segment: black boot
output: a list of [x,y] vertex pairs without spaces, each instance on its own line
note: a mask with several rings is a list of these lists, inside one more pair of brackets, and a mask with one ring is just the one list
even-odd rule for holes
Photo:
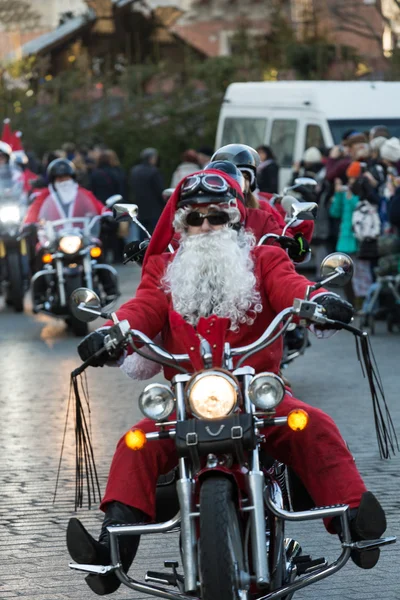
[[[143,512],[137,509],[118,502],[111,502],[107,507],[100,534],[99,541],[95,540],[86,530],[77,518],[70,519],[67,530],[67,545],[71,558],[76,562],[80,564],[109,565],[111,561],[109,535],[106,527],[113,525],[131,525],[146,522],[147,518]],[[100,575],[89,574],[85,579],[90,589],[99,595],[113,594],[119,587],[121,583],[115,573],[111,573],[104,576]],[[118,540],[121,562],[126,573],[129,569],[136,554],[141,536],[121,536]]]
[[[350,510],[350,529],[352,541],[370,540],[380,538],[386,530],[386,518],[382,507],[376,498],[372,493],[367,491],[362,496],[359,507]],[[378,561],[380,556],[380,548],[366,550],[351,550],[351,557],[353,561],[358,567],[365,569],[370,569],[374,567]],[[336,518],[333,521],[340,538],[341,536],[340,519]]]

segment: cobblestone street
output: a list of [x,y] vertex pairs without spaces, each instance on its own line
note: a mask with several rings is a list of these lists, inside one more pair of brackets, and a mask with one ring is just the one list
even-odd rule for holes
[[[81,363],[76,350],[78,339],[67,332],[63,322],[30,312],[28,301],[26,312],[18,315],[4,307],[0,298],[0,370],[1,374],[0,405],[1,423],[0,446],[0,600],[23,598],[31,600],[88,600],[95,597],[86,586],[83,575],[69,570],[65,536],[68,519],[74,515],[75,449],[72,414],[69,421],[58,494],[53,505],[53,498],[69,392],[69,373]],[[379,459],[368,386],[357,360],[353,335],[342,332],[328,340],[317,340],[312,336],[312,347],[284,373],[292,383],[296,396],[328,412],[337,422],[354,455],[368,488],[377,495],[385,508],[388,520],[387,534],[400,536],[399,513],[400,456],[385,462]],[[145,384],[135,384],[118,369],[105,368],[87,370],[92,412],[93,442],[101,486],[103,491],[111,458],[120,435],[140,417],[136,398]],[[295,598],[301,600],[400,600],[400,590],[396,565],[400,560],[400,543],[382,549],[382,558],[373,571],[361,571],[351,561],[337,574],[296,594]],[[379,324],[372,342],[394,421],[400,434],[399,369],[400,334],[386,334],[383,322]],[[134,577],[143,578],[146,569],[163,570],[163,560],[179,557],[176,534],[143,537],[138,555],[130,572]],[[289,534],[299,540],[305,553],[332,558],[340,552],[337,538],[326,533],[321,522],[288,528]],[[132,296],[141,274],[137,266],[119,268],[122,280],[123,301]],[[79,516],[91,532],[97,535],[103,514],[95,508],[79,511]],[[138,599],[147,597],[121,588],[114,598]],[[102,323],[97,321],[90,326],[94,329]]]

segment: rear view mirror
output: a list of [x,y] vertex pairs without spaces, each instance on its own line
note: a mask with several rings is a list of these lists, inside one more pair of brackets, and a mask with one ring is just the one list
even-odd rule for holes
[[114,194],[116,195],[113,195],[106,200],[106,206],[110,208],[114,206],[117,202],[119,202],[123,201],[123,197],[119,194]]
[[[77,288],[72,293],[69,300],[70,309],[74,317],[83,322],[90,323],[99,317],[101,312],[101,301],[97,294],[92,290],[88,288]],[[87,312],[81,308],[85,308],[93,310],[93,312]]]
[[343,287],[352,279],[354,268],[354,264],[351,258],[347,254],[336,252],[325,257],[321,264],[320,271],[320,275],[323,280],[331,278],[333,279],[329,282],[323,284],[331,287]]
[[315,202],[300,202],[292,196],[287,195],[282,198],[281,204],[290,219],[311,220],[315,220],[317,212],[318,206]]
[[135,220],[138,214],[138,206],[134,204],[114,204],[113,209],[113,213],[114,219],[118,222]]
[[164,202],[167,202],[175,190],[175,188],[168,188],[164,190],[163,189],[162,195]]
[[307,185],[315,187],[317,185],[317,181],[312,178],[306,177],[298,177],[300,178],[296,178],[294,181],[295,186],[303,186]]

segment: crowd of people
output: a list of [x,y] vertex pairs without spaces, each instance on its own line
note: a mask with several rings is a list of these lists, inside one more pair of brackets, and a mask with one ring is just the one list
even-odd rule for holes
[[[318,211],[312,243],[317,265],[327,253],[336,250],[348,253],[355,261],[355,276],[346,289],[346,298],[360,311],[372,285],[383,254],[399,248],[396,228],[400,226],[400,141],[384,126],[377,125],[368,132],[346,131],[340,144],[330,149],[312,146],[305,150],[302,160],[293,164],[291,184],[298,177],[310,177],[318,181],[311,198],[318,203]],[[153,232],[165,205],[163,190],[168,186],[159,167],[159,154],[156,148],[145,148],[129,173],[125,172],[115,151],[102,144],[86,148],[67,142],[58,150],[46,152],[40,162],[33,155],[15,152],[13,158],[14,166],[24,174],[24,187],[34,195],[49,184],[48,166],[56,159],[64,159],[72,162],[76,183],[88,190],[104,205],[109,196],[120,194],[126,202],[138,204],[140,221],[149,232]],[[257,209],[264,200],[279,192],[279,166],[271,147],[263,145],[256,148],[259,157],[252,197],[248,205]],[[145,234],[136,224],[121,223],[117,225],[105,224],[103,241],[108,262],[121,262],[125,243],[144,240]],[[174,189],[183,178],[206,167],[212,159],[213,151],[209,146],[184,151],[171,179],[170,187]],[[0,161],[10,160],[6,150],[0,148]],[[381,242],[394,239],[393,244]]]

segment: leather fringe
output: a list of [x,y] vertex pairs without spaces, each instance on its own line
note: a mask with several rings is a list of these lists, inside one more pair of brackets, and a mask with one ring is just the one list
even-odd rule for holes
[[[91,414],[86,376],[77,373],[78,369],[71,373],[70,390],[66,416],[64,430],[53,503],[55,502],[58,486],[63,453],[70,409],[72,400],[74,404],[75,436],[75,511],[79,508],[83,508],[85,486],[87,492],[88,508],[91,509],[93,503],[99,503],[101,498],[101,493],[91,438],[91,424],[90,420]],[[81,399],[81,394],[83,395],[84,404]]]
[[371,394],[376,434],[381,459],[391,458],[399,449],[399,445],[397,436],[391,415],[386,400],[383,385],[369,338],[366,332],[359,333],[355,335],[357,356],[361,366],[363,376],[367,378]]

